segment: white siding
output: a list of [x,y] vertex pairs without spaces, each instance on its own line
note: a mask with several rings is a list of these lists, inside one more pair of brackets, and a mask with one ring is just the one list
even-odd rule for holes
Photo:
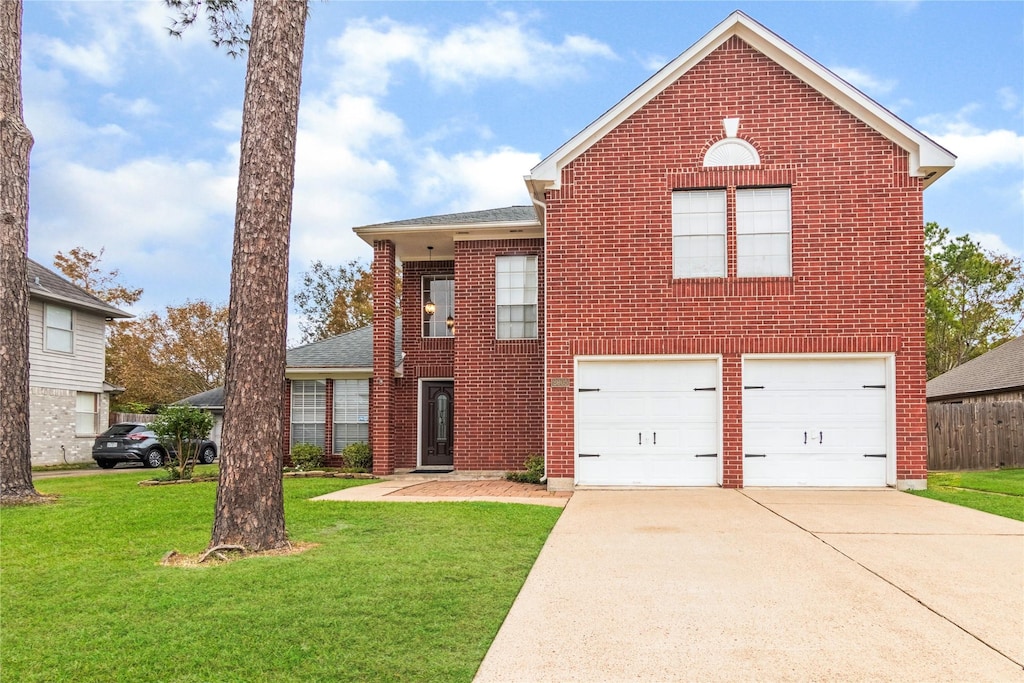
[[43,302],[35,299],[30,299],[29,310],[29,340],[30,386],[101,393],[105,372],[105,317],[81,310],[74,310],[74,350],[71,354],[46,351],[44,347]]

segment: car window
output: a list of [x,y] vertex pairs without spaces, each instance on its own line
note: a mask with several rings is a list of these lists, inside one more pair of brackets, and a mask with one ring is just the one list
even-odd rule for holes
[[141,425],[121,423],[112,426],[102,434],[105,436],[123,436],[133,432],[141,428]]

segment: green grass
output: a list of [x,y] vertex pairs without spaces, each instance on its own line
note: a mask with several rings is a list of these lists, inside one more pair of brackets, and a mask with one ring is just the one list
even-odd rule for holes
[[976,509],[1024,522],[1024,469],[1004,469],[1000,470],[956,472],[937,472],[929,474],[927,490],[911,492],[917,495]]
[[202,551],[209,540],[216,488],[215,483],[139,488],[135,482],[153,475],[151,470],[133,474],[40,480],[39,492],[60,495],[57,504],[6,508],[0,511],[0,680],[7,681],[350,681],[470,681],[558,516],[558,508],[492,503],[360,503],[308,501],[309,497],[365,482],[331,479],[289,479],[284,482],[286,517],[290,539],[322,544],[295,556],[251,558],[227,564],[186,569],[160,566],[160,560],[171,548],[190,555]]

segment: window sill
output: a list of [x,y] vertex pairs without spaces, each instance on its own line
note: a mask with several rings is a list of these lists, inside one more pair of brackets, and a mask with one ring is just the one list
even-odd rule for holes
[[672,279],[672,291],[675,296],[696,297],[759,297],[790,296],[794,294],[795,277],[751,277]]

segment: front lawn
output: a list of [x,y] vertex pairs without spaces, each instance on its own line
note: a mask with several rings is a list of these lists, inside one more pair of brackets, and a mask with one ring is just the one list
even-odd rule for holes
[[169,549],[193,555],[203,550],[210,538],[216,483],[140,488],[136,482],[152,476],[151,470],[132,474],[38,480],[38,491],[61,496],[57,504],[0,509],[0,681],[312,681],[470,681],[560,512],[558,508],[494,503],[384,503],[312,502],[307,498],[364,482],[333,479],[285,479],[286,522],[291,540],[321,544],[295,556],[248,558],[228,564],[187,569],[160,566],[160,560]]
[[929,474],[927,490],[911,492],[917,495],[973,508],[1024,522],[1024,469],[1003,469],[999,470],[955,472],[937,472]]

